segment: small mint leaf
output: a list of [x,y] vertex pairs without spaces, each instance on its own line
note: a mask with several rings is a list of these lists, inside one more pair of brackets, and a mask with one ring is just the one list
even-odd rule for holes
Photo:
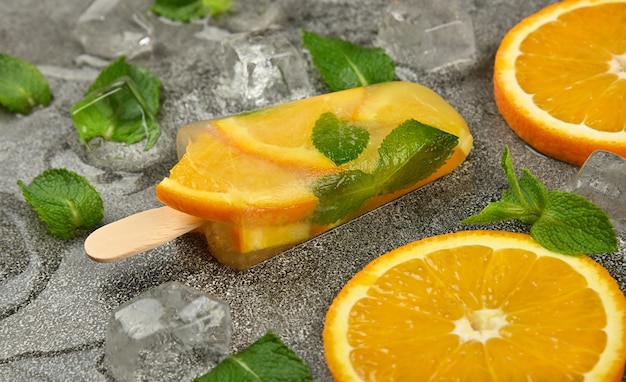
[[216,16],[220,14],[224,13],[231,9],[233,5],[233,0],[203,0],[204,5],[208,7],[210,11],[210,16]]
[[94,137],[101,137],[106,140],[117,142],[123,142],[130,145],[147,138],[144,150],[150,149],[157,141],[160,135],[160,127],[156,119],[159,106],[160,82],[156,76],[146,69],[127,64],[124,57],[120,57],[101,72],[94,82],[89,88],[84,98],[72,106],[70,113],[73,121],[78,130],[80,141],[87,145]]
[[204,4],[202,0],[155,0],[154,4],[151,6],[150,10],[154,13],[163,17],[183,22],[188,22],[192,20],[205,17],[208,13],[208,7]]
[[[86,91],[85,95],[106,87],[122,79],[131,79],[136,88],[132,91],[137,93],[135,95],[147,112],[153,115],[157,114],[159,107],[159,102],[161,82],[152,72],[145,68],[127,63],[125,56],[122,56],[103,69],[95,80]],[[118,100],[115,99],[111,101],[125,101],[124,99]],[[118,102],[122,107],[124,102]],[[136,113],[133,109],[132,113]]]
[[480,213],[463,220],[462,223],[469,224],[483,224],[500,221],[516,219],[528,224],[533,224],[540,216],[544,208],[548,196],[548,192],[544,185],[527,169],[522,169],[522,176],[517,180],[509,149],[506,145],[501,158],[501,165],[512,189],[502,191],[501,201],[488,204],[486,208]]
[[522,171],[522,175],[519,180],[520,189],[524,205],[527,209],[527,216],[525,218],[528,224],[531,224],[539,217],[547,202],[548,196],[548,191],[542,183],[537,180],[537,179],[528,169],[524,168]]
[[334,113],[328,112],[321,115],[314,125],[312,136],[313,143],[318,150],[338,165],[341,165],[356,159],[365,148],[369,140],[369,133],[365,128],[350,124],[345,121],[340,119]]
[[0,104],[10,111],[15,113],[28,114],[35,106],[39,105],[48,106],[51,100],[51,94],[49,88],[48,82],[37,67],[23,60],[4,53],[0,53]]
[[64,240],[72,238],[77,228],[94,228],[103,217],[103,203],[99,194],[91,184],[83,177],[69,170],[60,168],[47,170],[33,179],[27,187],[21,180],[17,181],[27,202],[31,205],[38,215],[40,220],[45,223],[50,233]]
[[463,224],[484,224],[514,219],[518,219],[526,215],[526,209],[518,204],[505,201],[501,201],[491,202],[478,214],[470,216],[462,221]]
[[384,139],[379,148],[380,157],[374,175],[382,193],[392,193],[406,188],[436,172],[451,156],[458,142],[458,137],[422,123],[415,120],[407,120],[396,128]]
[[365,173],[359,170],[350,170],[331,174],[322,177],[315,182],[313,186],[313,193],[318,197],[319,201],[312,218],[313,223],[321,225],[334,224],[357,211],[366,200],[376,195],[373,176]]
[[582,196],[576,194],[557,191],[551,191],[548,197],[547,204],[541,216],[530,229],[531,236],[545,248],[565,254],[586,254],[610,252],[614,252],[618,250],[616,234],[606,212]]
[[309,369],[297,355],[277,336],[271,332],[269,332],[239,353],[228,357],[221,362],[208,373],[194,380],[194,382],[247,382],[274,381],[307,382],[313,380]]
[[363,47],[338,39],[324,37],[302,29],[302,38],[303,46],[310,52],[314,64],[317,68],[326,83],[332,91],[338,91],[378,83],[391,81],[395,79],[395,64],[382,48],[371,48]]

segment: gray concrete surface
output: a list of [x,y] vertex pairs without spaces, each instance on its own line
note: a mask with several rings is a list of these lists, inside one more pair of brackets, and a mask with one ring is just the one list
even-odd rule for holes
[[[21,195],[16,180],[29,181],[48,167],[66,167],[87,177],[102,194],[105,206],[104,224],[158,205],[153,188],[176,161],[173,140],[177,128],[189,122],[242,111],[237,102],[226,102],[216,96],[215,78],[220,75],[211,58],[217,43],[192,37],[191,29],[198,31],[202,26],[161,25],[156,33],[167,36],[168,45],[156,39],[154,51],[128,60],[151,69],[163,80],[162,108],[158,118],[164,131],[157,153],[137,168],[113,169],[91,164],[79,144],[68,112],[100,69],[80,62],[85,50],[71,33],[78,17],[90,3],[83,0],[0,0],[0,51],[23,58],[41,67],[49,80],[54,99],[49,107],[39,108],[27,116],[16,116],[0,109],[0,381],[110,381],[103,364],[104,336],[109,313],[119,305],[147,289],[172,280],[212,293],[230,303],[233,320],[232,352],[239,351],[270,329],[276,333],[302,357],[318,382],[331,380],[323,355],[321,335],[326,309],[346,281],[372,259],[405,243],[433,235],[472,228],[458,222],[498,197],[507,184],[498,163],[504,145],[509,145],[516,166],[529,168],[552,189],[563,188],[578,168],[537,154],[518,139],[499,115],[493,99],[491,84],[494,53],[504,33],[521,19],[551,2],[546,0],[459,0],[473,17],[478,51],[475,62],[434,73],[423,73],[403,64],[398,67],[398,78],[425,84],[440,93],[465,117],[475,138],[475,148],[465,163],[448,176],[360,218],[286,252],[248,271],[235,272],[212,260],[202,236],[187,235],[139,256],[114,264],[98,264],[86,259],[82,245],[88,232],[79,232],[77,237],[65,243],[49,235]],[[298,47],[300,28],[369,45],[376,37],[376,24],[383,1],[326,0],[295,2],[278,22]],[[626,290],[626,237],[620,236],[620,253],[593,257],[614,275],[622,290]],[[489,227],[525,232],[527,227],[514,223],[503,223]],[[317,92],[326,92],[314,70],[310,71]],[[232,31],[242,27],[226,22],[218,26]],[[150,1],[135,2],[136,7],[150,5]]]

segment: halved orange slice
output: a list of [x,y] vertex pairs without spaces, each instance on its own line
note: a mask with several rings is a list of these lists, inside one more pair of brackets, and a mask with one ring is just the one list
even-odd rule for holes
[[607,150],[626,157],[626,0],[570,0],[557,2],[526,18],[507,33],[502,41],[495,58],[494,79],[495,100],[502,115],[513,130],[527,143],[539,151],[554,158],[580,166],[594,150]]
[[333,301],[327,313],[323,335],[325,354],[329,368],[337,381],[621,381],[626,360],[626,299],[615,281],[607,271],[587,256],[566,256],[546,250],[527,235],[498,231],[462,231],[428,238],[403,246],[374,260],[348,282]]

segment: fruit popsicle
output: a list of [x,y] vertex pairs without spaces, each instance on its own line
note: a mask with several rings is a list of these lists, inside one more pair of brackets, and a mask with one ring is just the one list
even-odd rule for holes
[[157,198],[169,207],[207,220],[199,230],[205,234],[211,254],[219,261],[238,270],[249,268],[302,242],[378,207],[449,173],[462,163],[472,148],[473,139],[463,117],[438,94],[420,84],[397,81],[361,87],[290,102],[219,119],[197,122],[180,128],[177,134],[179,161],[156,187]]

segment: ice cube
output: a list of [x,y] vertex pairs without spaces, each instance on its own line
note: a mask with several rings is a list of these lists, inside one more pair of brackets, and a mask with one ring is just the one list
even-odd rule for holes
[[471,61],[476,52],[473,25],[470,15],[456,2],[433,0],[397,0],[391,2],[384,10],[379,26],[377,45],[385,49],[390,56],[400,63],[422,70],[428,71],[437,69],[457,63]]
[[279,30],[267,30],[234,34],[225,39],[222,44],[222,54],[220,58],[226,78],[227,83],[223,86],[224,93],[229,97],[237,98],[247,107],[259,107],[281,102],[303,98],[313,93],[307,70],[306,62],[303,56]]
[[95,0],[78,19],[73,34],[82,45],[86,53],[97,56],[112,59],[124,55],[130,58],[153,49],[152,37],[153,27],[142,12],[131,7],[132,2],[121,0]]
[[113,377],[121,381],[154,380],[191,380],[206,373],[228,354],[231,336],[231,325],[229,305],[223,301],[203,292],[192,289],[176,282],[168,282],[148,291],[120,306],[111,316],[106,334],[105,355],[106,364]]
[[568,186],[568,190],[586,197],[606,211],[615,227],[618,232],[626,230],[626,159],[616,154],[610,152],[598,150],[593,152],[582,166],[577,174],[572,180]]

